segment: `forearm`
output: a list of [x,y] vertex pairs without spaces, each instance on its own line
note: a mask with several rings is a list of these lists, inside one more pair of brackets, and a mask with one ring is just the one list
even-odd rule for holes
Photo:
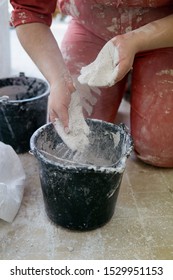
[[49,109],[49,119],[53,122],[57,117],[63,123],[64,128],[68,128],[68,107],[70,103],[71,97],[71,93],[75,91],[73,81],[67,68],[64,62],[61,52],[55,39],[51,31],[47,25],[40,23],[31,23],[29,24],[21,25],[16,28],[19,39],[22,45],[31,58],[40,70],[49,83],[50,85],[50,93],[48,105]]
[[133,35],[137,42],[137,52],[158,49],[160,48],[173,47],[173,15],[171,15],[156,21],[152,22],[133,31],[132,32],[132,37]]
[[56,82],[60,75],[64,75],[67,70],[57,43],[50,29],[47,25],[39,23],[32,23],[30,24],[21,25],[16,28],[17,34],[22,45],[31,58],[37,66],[49,83],[52,84]]

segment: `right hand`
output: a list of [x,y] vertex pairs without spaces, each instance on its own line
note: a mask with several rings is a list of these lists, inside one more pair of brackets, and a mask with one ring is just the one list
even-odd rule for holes
[[71,94],[75,91],[75,87],[74,86],[73,81],[69,73],[65,73],[58,77],[56,82],[52,83],[50,86],[50,94],[49,98],[48,107],[49,118],[51,122],[54,122],[57,117],[61,122],[64,127],[64,131],[68,132],[69,130],[68,123],[69,125],[69,119],[68,110],[71,99]]

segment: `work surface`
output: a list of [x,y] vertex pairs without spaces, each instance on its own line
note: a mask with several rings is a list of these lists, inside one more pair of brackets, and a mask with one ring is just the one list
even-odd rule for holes
[[71,231],[55,225],[48,219],[44,209],[44,204],[39,179],[37,161],[31,154],[24,154],[19,156],[26,172],[26,185],[23,199],[21,207],[14,221],[10,224],[0,220],[0,259],[16,259],[20,260],[27,259],[81,259],[79,260],[91,259],[173,259],[173,173],[172,169],[166,169],[156,168],[145,164],[137,160],[134,154],[127,160],[127,164],[113,218],[104,226],[98,229],[87,232],[79,232]]

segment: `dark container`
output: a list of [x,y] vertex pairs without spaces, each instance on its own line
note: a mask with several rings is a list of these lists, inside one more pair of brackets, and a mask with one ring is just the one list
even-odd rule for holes
[[12,146],[17,153],[23,153],[29,151],[30,147],[30,139],[35,130],[46,123],[47,115],[47,103],[49,91],[49,87],[47,82],[41,79],[29,77],[25,77],[24,73],[20,73],[19,76],[12,77],[0,79],[0,141],[1,141]]
[[32,135],[30,143],[31,151],[38,160],[40,178],[46,212],[48,216],[53,222],[66,228],[77,230],[89,230],[97,228],[103,225],[109,221],[113,215],[127,158],[131,153],[133,146],[131,137],[126,128],[123,124],[115,125],[97,120],[88,119],[87,122],[91,131],[90,136],[90,146],[88,154],[78,155],[69,150],[55,130],[53,124],[48,124],[40,128]]

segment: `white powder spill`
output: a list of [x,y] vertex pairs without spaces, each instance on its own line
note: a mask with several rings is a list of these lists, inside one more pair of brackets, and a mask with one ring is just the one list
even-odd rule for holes
[[89,132],[89,128],[85,121],[82,110],[82,108],[80,100],[80,96],[78,92],[77,91],[72,94],[71,102],[69,108],[69,128],[70,132],[66,133],[62,124],[59,119],[56,119],[55,124],[55,128],[65,144],[73,151],[82,151],[88,146],[89,142],[88,138]]
[[114,44],[110,41],[106,43],[99,53],[95,60],[90,64],[86,66],[81,68],[81,74],[78,78],[79,82],[82,84],[87,84],[90,86],[102,87],[109,86],[109,87],[115,84],[116,76],[117,78],[118,68],[119,56],[118,51]]

